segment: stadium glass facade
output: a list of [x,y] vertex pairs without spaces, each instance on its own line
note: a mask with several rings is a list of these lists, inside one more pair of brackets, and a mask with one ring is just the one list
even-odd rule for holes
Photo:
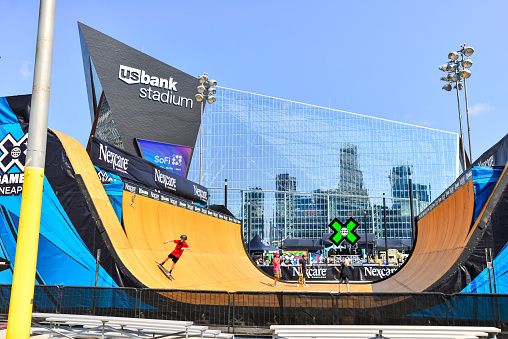
[[[273,241],[285,238],[320,238],[329,231],[328,224],[336,217],[343,221],[352,216],[360,222],[359,233],[375,233],[377,240],[384,237],[384,223],[383,192],[386,196],[387,235],[391,239],[411,239],[408,172],[413,174],[414,207],[417,214],[452,183],[459,173],[458,134],[386,120],[222,87],[218,87],[216,103],[206,106],[200,133],[203,132],[203,183],[211,192],[209,204],[224,204],[224,179],[228,180],[228,209],[238,218],[250,221],[251,235],[260,234],[263,239]],[[109,143],[122,148],[134,140],[124,140],[117,129],[114,117],[118,119],[125,113],[111,108],[82,34],[80,34],[91,119],[95,126],[91,133]],[[199,182],[200,143],[198,134],[188,175],[189,180]]]
[[[383,219],[383,192],[386,196],[388,239],[407,239],[411,238],[408,171],[412,171],[415,212],[421,211],[454,181],[459,173],[458,134],[346,112],[227,88],[219,87],[217,91],[217,103],[206,105],[201,130],[203,137],[203,185],[211,189],[210,204],[224,204],[224,179],[228,180],[228,208],[237,217],[246,219],[250,207],[251,235],[260,234],[265,240],[274,242],[281,238],[321,238],[329,229],[327,224],[336,217],[342,219],[352,216],[362,223],[359,232],[375,233],[377,239],[384,238]],[[188,178],[199,182],[199,135]]]

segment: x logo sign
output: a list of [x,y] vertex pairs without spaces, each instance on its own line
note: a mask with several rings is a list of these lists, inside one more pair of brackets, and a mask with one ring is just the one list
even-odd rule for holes
[[356,244],[361,237],[356,234],[356,230],[360,225],[351,217],[350,217],[344,226],[336,217],[329,225],[329,226],[334,232],[330,238],[330,241],[337,246],[338,246],[346,239],[352,246]]

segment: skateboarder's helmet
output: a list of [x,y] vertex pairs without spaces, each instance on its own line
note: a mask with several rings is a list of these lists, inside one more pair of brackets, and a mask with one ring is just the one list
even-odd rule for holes
[[187,236],[185,235],[181,235],[180,239],[187,240]]

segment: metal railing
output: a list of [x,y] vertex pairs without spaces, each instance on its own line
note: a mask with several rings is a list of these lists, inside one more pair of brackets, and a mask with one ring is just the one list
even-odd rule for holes
[[[268,327],[273,324],[288,325],[329,325],[333,324],[340,325],[434,325],[495,326],[508,331],[508,294],[453,294],[449,295],[440,293],[359,293],[299,292],[232,292],[93,287],[69,287],[38,285],[35,289],[33,312],[78,314],[192,321],[199,324],[232,328],[239,327]],[[8,314],[11,285],[0,285],[0,313],[4,315]]]

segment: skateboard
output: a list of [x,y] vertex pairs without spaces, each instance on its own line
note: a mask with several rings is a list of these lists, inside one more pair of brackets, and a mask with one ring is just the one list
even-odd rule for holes
[[174,279],[170,273],[160,264],[156,261],[156,263],[159,269],[165,274],[168,279],[173,280],[174,280]]
[[304,284],[303,279],[303,274],[300,273],[299,276],[297,283],[297,285],[302,285]]

